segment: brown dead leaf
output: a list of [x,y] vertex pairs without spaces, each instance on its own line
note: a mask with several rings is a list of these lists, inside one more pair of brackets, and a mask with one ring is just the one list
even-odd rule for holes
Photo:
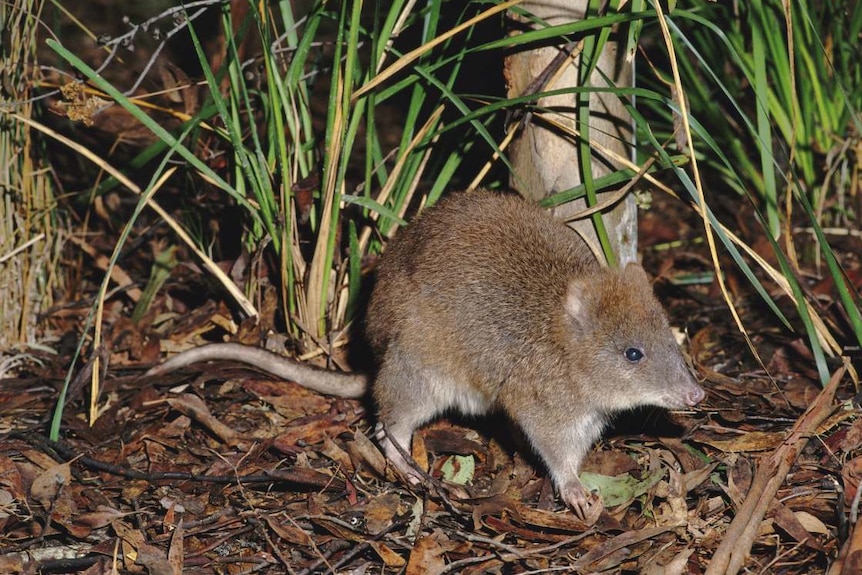
[[0,532],[5,532],[5,529],[7,522],[13,514],[20,513],[23,515],[23,510],[19,510],[18,504],[11,492],[4,489],[0,489]]
[[797,542],[804,544],[813,549],[818,550],[822,550],[823,548],[813,535],[805,528],[793,512],[783,504],[776,502],[774,508],[773,517],[775,524]]
[[385,544],[378,541],[368,541],[369,544],[388,567],[397,568],[401,568],[407,563],[405,559],[398,554]]
[[694,550],[687,547],[682,550],[668,563],[661,565],[657,562],[651,561],[646,565],[644,565],[641,573],[644,575],[682,575],[690,573],[687,562],[690,556],[694,553]]
[[298,527],[290,523],[278,523],[271,515],[265,515],[265,520],[274,533],[283,540],[289,543],[309,547],[314,545],[313,539],[308,534]]
[[273,447],[285,453],[295,453],[303,450],[299,443],[310,444],[317,444],[323,441],[325,437],[336,436],[349,430],[347,422],[341,417],[336,418],[328,414],[308,416],[294,421],[285,432],[278,435],[273,441]]
[[301,179],[293,183],[291,187],[297,206],[300,222],[305,223],[308,219],[313,202],[313,193],[319,185],[319,178],[315,173],[307,178]]
[[687,493],[691,491],[709,479],[712,473],[720,464],[720,462],[714,462],[707,466],[684,474],[683,476]]
[[313,469],[297,465],[287,469],[270,470],[268,473],[273,479],[305,486],[311,486],[320,489],[330,489],[334,491],[340,491],[345,489],[344,480]]
[[671,451],[684,472],[690,472],[701,469],[710,465],[710,464],[697,454],[693,452],[693,449],[688,446],[679,439],[674,437],[670,438],[660,438],[661,444]]
[[857,418],[850,426],[847,430],[839,445],[842,452],[848,452],[857,449],[862,443],[862,418]]
[[128,365],[131,359],[135,364],[143,361],[144,347],[155,348],[156,355],[150,359],[154,362],[158,361],[159,353],[158,340],[150,337],[142,331],[140,322],[134,322],[128,317],[120,315],[113,319],[110,335],[110,341],[107,345],[111,352],[110,365]]
[[737,508],[741,506],[752,484],[754,473],[753,467],[750,461],[746,458],[742,457],[738,457],[734,463],[728,466],[728,479],[727,492],[733,503]]
[[339,466],[347,476],[354,474],[355,469],[353,463],[348,453],[335,443],[328,435],[324,434],[324,444],[321,452],[327,457],[339,465]]
[[816,397],[820,392],[822,388],[819,384],[816,384],[813,380],[791,375],[790,379],[782,385],[782,391],[784,396],[793,407],[800,410],[803,410],[813,403]]
[[424,536],[417,540],[410,554],[405,573],[408,575],[434,575],[442,572],[446,566],[443,557],[445,550],[436,539],[430,536]]
[[176,523],[176,514],[178,506],[181,514],[185,508],[181,504],[165,496],[160,502],[167,509],[162,521],[163,526],[169,529],[173,527]]
[[805,511],[794,511],[794,514],[802,526],[810,533],[814,533],[822,535],[829,535],[831,530],[818,518],[811,514]]
[[654,538],[659,535],[672,529],[678,526],[670,525],[665,526],[653,527],[625,532],[611,539],[605,541],[594,547],[588,552],[576,561],[575,565],[580,568],[585,568],[598,562],[619,550],[632,546],[636,543]]
[[112,527],[122,541],[123,551],[123,557],[145,567],[150,575],[177,575],[167,558],[163,550],[147,543],[145,535],[140,531],[131,527],[122,521],[114,521]]
[[660,481],[652,488],[653,500],[658,499],[658,504],[655,510],[655,523],[659,525],[686,523],[690,517],[686,500],[686,487],[682,474],[669,465],[666,469],[669,479]]
[[78,514],[74,519],[74,523],[93,529],[99,529],[110,525],[111,523],[128,515],[127,513],[123,513],[111,507],[103,505],[99,505],[95,511]]
[[307,389],[299,385],[282,381],[250,379],[243,385],[244,389],[270,405],[281,415],[290,420],[314,414],[326,413],[329,409],[331,400],[320,394]]
[[845,463],[842,469],[842,476],[845,494],[845,500],[848,506],[856,497],[856,493],[859,488],[860,480],[862,480],[862,456],[850,460]]
[[[818,380],[818,374],[813,367],[814,363],[807,342],[802,339],[795,339],[778,348],[768,362],[767,368],[771,374],[776,377],[780,376],[789,378],[793,380],[801,377],[813,381]],[[808,406],[803,404],[803,408]]]
[[[117,534],[123,541],[131,546],[132,550],[143,544],[145,540],[144,536],[140,531],[135,529],[123,521],[119,521],[112,522],[112,527]],[[134,559],[134,555],[131,555],[132,559]]]
[[365,508],[365,518],[368,531],[373,534],[379,534],[390,526],[393,518],[398,512],[400,502],[400,498],[395,493],[384,493],[371,498]]
[[366,534],[359,533],[346,527],[341,523],[329,520],[325,517],[313,517],[312,522],[321,527],[336,537],[347,541],[351,541],[357,543],[364,543],[367,539]]
[[167,399],[168,404],[173,408],[190,417],[208,429],[223,441],[229,445],[235,445],[238,440],[238,434],[232,429],[213,416],[205,402],[197,396],[192,394],[183,394],[177,397],[172,397]]
[[70,482],[71,478],[70,463],[58,464],[53,464],[34,479],[31,487],[30,494],[31,498],[39,503],[46,509],[51,509],[56,501],[59,497],[61,492]]
[[581,520],[568,510],[558,513],[550,511],[535,509],[514,500],[509,508],[512,512],[514,518],[520,523],[536,527],[561,531],[578,532],[583,531],[591,525]]
[[181,571],[174,571],[173,566],[165,555],[163,550],[150,544],[142,543],[136,549],[137,553],[135,563],[143,566],[147,569],[148,575],[178,575]]
[[413,459],[417,466],[425,472],[429,472],[429,456],[424,437],[424,433],[420,432],[418,433],[414,433],[412,440],[412,447],[411,451]]
[[20,505],[27,507],[27,499],[24,490],[23,482],[20,471],[13,460],[7,456],[0,455],[0,486],[9,496],[7,503],[16,502]]
[[751,431],[728,440],[722,440],[702,439],[701,441],[725,453],[735,453],[756,452],[772,450],[779,446],[784,440],[787,434],[780,432],[767,432]]
[[44,453],[31,449],[21,449],[19,453],[37,468],[33,468],[32,466],[22,467],[21,473],[26,475],[28,471],[34,476],[41,473],[44,470],[48,469],[57,465],[56,461]]
[[353,441],[347,442],[347,448],[356,469],[358,469],[364,464],[380,477],[386,477],[387,462],[385,458],[378,448],[365,434],[358,430],[354,432]]
[[80,486],[70,485],[59,491],[57,498],[53,501],[51,509],[51,521],[61,526],[71,535],[76,538],[82,539],[87,537],[92,533],[89,526],[76,524],[73,519],[79,514],[75,503],[74,492],[80,490]]
[[168,553],[167,561],[171,569],[173,575],[182,575],[183,571],[184,555],[184,530],[182,520],[177,523],[172,534]]
[[[423,430],[422,434],[426,446],[429,451],[437,453],[447,453],[465,456],[470,455],[477,455],[483,459],[487,451],[481,443],[465,436],[465,430],[445,421]],[[469,433],[476,435],[473,431]]]
[[481,525],[486,528],[495,533],[502,534],[511,534],[525,541],[540,542],[558,542],[571,538],[567,534],[537,529],[530,527],[523,527],[517,524],[511,522],[512,516],[506,513],[499,516],[489,515],[485,515],[482,520]]
[[582,467],[581,471],[599,474],[613,477],[640,470],[640,466],[634,458],[624,452],[615,450],[605,450],[597,451],[595,450],[589,454]]

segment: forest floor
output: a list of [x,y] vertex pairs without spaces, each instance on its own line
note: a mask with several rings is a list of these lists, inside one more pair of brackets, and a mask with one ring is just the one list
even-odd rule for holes
[[[411,488],[392,476],[372,438],[373,408],[366,402],[325,397],[242,366],[226,363],[204,364],[158,379],[141,376],[165,352],[187,348],[218,336],[230,313],[215,291],[196,307],[183,307],[180,294],[201,289],[195,269],[181,267],[166,292],[138,324],[129,319],[129,305],[108,306],[104,322],[111,327],[103,356],[108,365],[95,422],[87,418],[88,371],[79,371],[67,398],[60,443],[47,441],[46,431],[88,308],[68,301],[46,317],[58,337],[53,353],[35,353],[19,377],[0,380],[0,533],[0,572],[109,573],[114,565],[124,572],[175,573],[547,573],[551,572],[702,573],[717,554],[742,550],[747,573],[823,573],[848,541],[847,517],[861,472],[862,420],[852,402],[857,391],[848,376],[824,392],[803,339],[779,327],[734,274],[727,276],[763,367],[755,360],[710,278],[706,248],[690,239],[698,235],[697,222],[677,203],[659,198],[640,225],[644,262],[675,325],[687,334],[685,346],[708,398],[694,410],[670,414],[650,409],[623,416],[592,452],[584,468],[584,479],[601,483],[606,508],[595,524],[585,525],[562,505],[543,469],[505,419],[439,420],[417,433],[413,453],[436,482]],[[462,500],[441,487],[445,479],[464,485],[471,498]],[[749,507],[758,498],[765,507],[760,516]],[[737,531],[740,521],[753,529],[747,535]],[[774,494],[766,484],[773,476],[778,482]]]

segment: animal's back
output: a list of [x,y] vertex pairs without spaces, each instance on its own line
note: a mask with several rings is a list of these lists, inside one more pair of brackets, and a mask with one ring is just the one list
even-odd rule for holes
[[379,355],[394,341],[429,366],[438,363],[469,378],[482,387],[501,383],[518,360],[560,340],[551,334],[561,321],[562,303],[570,278],[597,270],[599,265],[583,241],[564,224],[539,207],[514,196],[481,191],[457,194],[426,210],[390,244],[378,271],[377,283],[368,306],[367,336]]

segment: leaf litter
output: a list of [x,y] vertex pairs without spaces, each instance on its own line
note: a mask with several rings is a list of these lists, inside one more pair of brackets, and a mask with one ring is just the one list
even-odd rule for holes
[[[785,454],[794,424],[803,421],[797,402],[752,374],[745,379],[726,375],[705,382],[711,394],[703,409],[666,418],[645,411],[642,432],[609,434],[594,450],[582,473],[585,484],[601,490],[607,507],[594,525],[586,525],[562,507],[541,467],[502,422],[435,422],[418,435],[431,476],[465,485],[472,499],[457,499],[440,486],[409,488],[393,477],[371,436],[367,405],[357,401],[327,398],[236,366],[204,365],[165,382],[144,381],[135,374],[107,378],[106,395],[112,399],[93,428],[69,411],[62,447],[46,441],[8,411],[2,420],[6,433],[0,454],[0,523],[4,532],[0,572],[23,573],[69,561],[67,572],[215,573],[228,572],[356,573],[361,572],[449,573],[539,572],[708,573],[723,545],[739,549],[728,537],[733,524],[746,510],[753,493],[761,493],[753,523],[740,531],[751,534],[751,554],[743,550],[745,566],[763,572],[826,572],[828,559],[853,544],[841,519],[856,501],[862,468],[859,445],[860,421],[847,403],[825,402],[812,429],[798,440],[799,459]],[[75,559],[33,559],[37,550],[59,547],[71,551]],[[110,374],[145,368],[132,361],[115,365]],[[3,387],[23,391],[31,380],[6,380]],[[851,391],[845,377],[836,385],[846,400]],[[802,398],[817,398],[806,384],[798,389]],[[44,410],[50,408],[51,393],[38,394]],[[783,465],[787,478],[772,475]],[[771,480],[773,491],[757,491]]]
[[[473,421],[443,419],[423,428],[414,439],[413,456],[434,481],[414,488],[396,480],[373,439],[372,407],[361,401],[325,397],[242,366],[213,363],[151,381],[140,376],[164,351],[188,348],[231,315],[222,302],[212,299],[188,309],[160,294],[138,324],[129,321],[122,306],[108,307],[110,366],[105,379],[101,414],[91,427],[83,418],[84,390],[76,390],[65,412],[63,441],[56,445],[42,436],[43,414],[50,413],[74,347],[58,344],[56,355],[43,354],[17,377],[0,381],[0,533],[0,573],[68,572],[73,573],[553,573],[730,573],[740,569],[761,573],[858,573],[862,542],[857,523],[862,473],[862,426],[852,380],[837,363],[833,384],[821,390],[802,342],[751,317],[752,334],[767,355],[771,378],[756,367],[720,305],[711,305],[709,286],[662,293],[671,281],[656,283],[678,325],[690,325],[689,353],[709,396],[699,409],[671,414],[647,409],[618,418],[617,425],[593,450],[582,471],[583,483],[601,491],[606,508],[589,526],[563,507],[541,465],[512,426],[502,418]],[[671,278],[697,259],[663,253],[660,275]],[[51,319],[57,333],[77,333],[79,317],[59,310]],[[241,326],[241,341],[256,343],[252,328]],[[152,337],[167,324],[170,336]]]

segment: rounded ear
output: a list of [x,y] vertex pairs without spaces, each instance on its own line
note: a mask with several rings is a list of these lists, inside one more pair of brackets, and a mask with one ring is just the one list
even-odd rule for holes
[[589,291],[588,281],[584,279],[573,279],[569,282],[564,302],[564,308],[567,314],[575,320],[582,326],[589,326],[589,312],[587,302]]

